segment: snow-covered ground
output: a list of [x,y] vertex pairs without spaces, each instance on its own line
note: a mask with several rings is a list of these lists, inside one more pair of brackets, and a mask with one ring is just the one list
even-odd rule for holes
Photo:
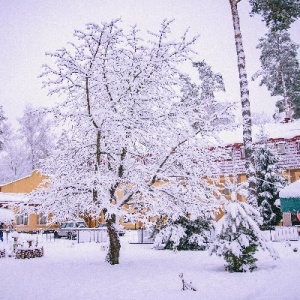
[[[229,273],[224,271],[224,262],[221,258],[208,255],[207,251],[193,251],[177,252],[157,250],[152,249],[152,245],[128,244],[126,237],[122,237],[121,260],[120,265],[111,266],[105,262],[106,252],[101,249],[101,245],[96,243],[84,243],[78,244],[73,241],[63,239],[59,240],[44,242],[45,255],[41,258],[27,259],[15,259],[10,257],[0,258],[0,300],[25,300],[29,299],[58,300],[94,299],[127,300],[141,299],[146,300],[173,299],[199,299],[208,300],[212,299],[233,300],[260,299],[271,300],[300,300],[300,241],[294,242],[289,246],[284,242],[273,242],[281,258],[275,261],[264,252],[259,253],[258,269],[252,273]],[[192,282],[197,291],[181,291],[181,285],[180,272],[188,280]],[[8,244],[0,242],[0,248]],[[292,250],[298,246],[298,253]]]

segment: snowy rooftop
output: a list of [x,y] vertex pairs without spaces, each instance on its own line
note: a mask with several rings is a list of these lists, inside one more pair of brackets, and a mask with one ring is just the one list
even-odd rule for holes
[[300,179],[292,183],[281,190],[279,194],[280,198],[300,198]]
[[[296,136],[300,135],[300,120],[296,120],[288,123],[268,123],[263,126],[266,135],[271,139],[283,138],[288,139],[292,138]],[[225,131],[221,132],[219,136],[221,139],[224,145],[239,143],[243,143],[242,127],[240,127],[235,130],[231,131]],[[253,142],[257,142],[257,136],[261,130],[261,126],[255,124],[252,128],[252,134]]]
[[14,215],[13,211],[12,211],[8,209],[0,208],[0,223],[3,222],[3,223],[7,223],[13,220],[14,220]]
[[25,195],[24,193],[6,193],[0,192],[0,203],[9,203],[24,202],[28,201],[28,199]]

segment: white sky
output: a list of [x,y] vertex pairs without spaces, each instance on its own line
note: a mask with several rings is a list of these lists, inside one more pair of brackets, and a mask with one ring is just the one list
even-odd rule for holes
[[[48,97],[46,90],[41,89],[41,79],[37,78],[41,71],[41,65],[46,62],[45,52],[52,52],[66,45],[66,43],[73,40],[73,29],[84,29],[85,24],[90,22],[99,23],[122,17],[125,30],[130,25],[136,24],[143,32],[147,30],[156,31],[163,19],[175,19],[172,29],[175,36],[179,37],[189,26],[191,36],[200,34],[200,38],[193,49],[198,52],[197,60],[205,59],[208,64],[212,65],[214,71],[219,72],[223,75],[227,92],[224,98],[239,101],[239,90],[235,48],[229,1],[225,0],[64,0],[10,0],[0,0],[0,105],[3,105],[6,115],[11,122],[22,115],[25,104],[31,103],[35,106],[48,106],[56,100],[52,97]],[[258,112],[265,111],[268,115],[273,115],[275,99],[271,99],[266,89],[259,86],[258,82],[251,82],[250,78],[260,66],[259,59],[260,52],[256,48],[258,41],[267,31],[259,16],[253,18],[249,17],[250,8],[247,0],[242,0],[239,5],[242,31],[245,49],[252,110]],[[298,20],[291,29],[292,38],[295,42],[300,43],[300,21]]]

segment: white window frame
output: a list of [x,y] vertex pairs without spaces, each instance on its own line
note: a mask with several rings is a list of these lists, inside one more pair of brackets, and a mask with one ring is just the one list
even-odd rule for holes
[[240,155],[241,159],[245,159],[246,157],[245,151],[245,147],[243,146],[241,146],[240,149]]
[[233,158],[233,148],[231,147],[227,147],[229,148],[225,148],[226,155],[226,159],[228,160],[232,160]]
[[285,154],[286,152],[286,142],[278,142],[277,145],[277,150],[278,154]]
[[18,214],[16,218],[16,225],[28,225],[28,214]]
[[46,225],[48,220],[47,221],[47,216],[42,213],[38,213],[40,214],[37,214],[37,224],[40,225]]

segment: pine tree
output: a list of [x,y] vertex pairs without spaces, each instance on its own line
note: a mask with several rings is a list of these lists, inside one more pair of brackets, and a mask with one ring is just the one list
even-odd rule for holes
[[257,268],[256,264],[257,258],[254,256],[258,249],[268,250],[275,259],[277,256],[273,249],[269,247],[266,240],[261,233],[259,227],[261,223],[261,218],[259,212],[254,208],[245,202],[232,201],[234,202],[227,202],[224,209],[225,213],[224,217],[218,222],[221,222],[221,227],[215,241],[210,248],[210,255],[215,254],[224,258],[227,264],[225,266],[225,270],[231,272],[251,272]]
[[288,183],[283,177],[279,175],[281,173],[281,169],[278,164],[280,160],[278,156],[275,152],[273,148],[267,144],[265,137],[261,133],[260,141],[255,148],[253,155],[254,157],[257,179],[257,187],[258,203],[259,209],[263,218],[263,226],[273,226],[278,224],[282,218],[282,213],[276,202],[278,202],[279,198],[279,191]]
[[279,109],[279,112],[285,111],[286,117],[290,117],[299,118],[300,116],[299,104],[300,100],[300,73],[299,62],[297,58],[297,51],[300,46],[296,44],[291,40],[290,35],[286,30],[274,32],[270,30],[265,36],[266,37],[260,39],[257,48],[261,50],[260,58],[262,70],[257,71],[253,76],[252,81],[261,76],[260,85],[265,85],[271,93],[271,96],[281,96],[284,98],[277,101],[276,105]]
[[263,20],[270,29],[274,32],[288,29],[293,22],[300,16],[300,0],[248,0],[252,8],[251,15],[256,14],[261,15]]

